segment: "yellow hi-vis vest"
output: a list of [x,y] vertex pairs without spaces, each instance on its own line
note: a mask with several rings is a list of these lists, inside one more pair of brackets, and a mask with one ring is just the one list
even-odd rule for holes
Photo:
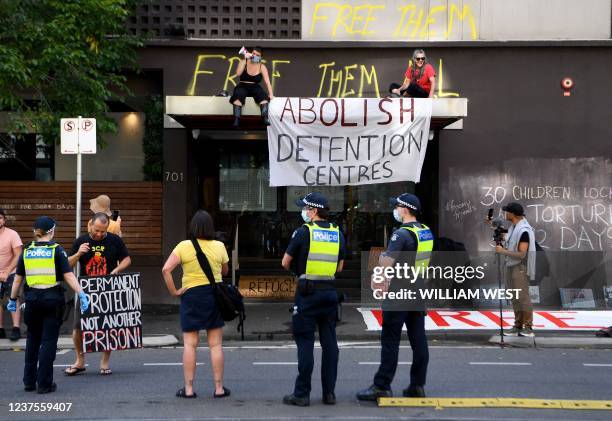
[[45,245],[36,245],[33,241],[24,251],[23,257],[26,275],[26,283],[31,287],[36,285],[53,286],[57,284],[55,264],[55,253],[57,244]]
[[323,228],[312,223],[310,224],[305,224],[309,231],[310,242],[305,274],[300,277],[312,280],[334,280],[337,267],[340,248],[340,232],[338,226],[331,224],[329,228]]
[[404,226],[400,227],[413,233],[417,240],[417,250],[415,262],[415,269],[422,267],[425,271],[429,264],[433,247],[433,234],[429,228],[425,225],[423,223],[421,228],[410,226],[411,227]]

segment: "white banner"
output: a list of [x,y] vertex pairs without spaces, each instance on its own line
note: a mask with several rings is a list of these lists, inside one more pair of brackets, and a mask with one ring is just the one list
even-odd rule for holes
[[432,109],[432,99],[393,98],[276,98],[270,104],[269,115],[271,124],[268,128],[268,142],[270,169],[270,186],[329,186],[356,185],[408,181],[419,182],[427,147]]
[[[598,330],[605,327],[612,326],[612,311],[539,311],[534,311],[533,326],[534,330],[550,330],[589,331]],[[500,328],[499,310],[483,310],[479,311],[457,310],[429,310],[425,319],[425,330],[496,330]],[[381,309],[361,308],[356,308],[362,315],[368,331],[378,331],[382,329],[382,313]],[[504,328],[510,329],[514,322],[514,314],[512,310],[503,310],[503,317]]]

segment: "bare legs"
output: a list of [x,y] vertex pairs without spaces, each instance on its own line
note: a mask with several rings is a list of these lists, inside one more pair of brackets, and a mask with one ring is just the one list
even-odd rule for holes
[[[224,356],[222,346],[222,328],[207,330],[207,338],[210,351],[210,355],[216,394],[224,394],[223,384]],[[190,395],[194,394],[193,385],[195,377],[196,367],[196,357],[197,347],[199,343],[199,331],[183,332],[184,349],[183,358],[183,366],[185,386],[185,394]]]

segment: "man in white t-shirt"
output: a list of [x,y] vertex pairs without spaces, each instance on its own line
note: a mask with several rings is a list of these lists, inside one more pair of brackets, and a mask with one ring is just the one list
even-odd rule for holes
[[[0,297],[0,304],[2,304],[2,308],[0,308],[0,338],[6,338],[3,321],[4,307],[3,302],[5,295],[8,299],[11,292],[13,278],[19,257],[22,251],[22,242],[18,233],[10,228],[6,227],[6,215],[4,209],[0,209],[0,283],[2,290]],[[18,302],[17,307],[17,311],[11,313],[13,325],[9,338],[12,342],[19,340],[21,336],[20,325],[20,308]]]

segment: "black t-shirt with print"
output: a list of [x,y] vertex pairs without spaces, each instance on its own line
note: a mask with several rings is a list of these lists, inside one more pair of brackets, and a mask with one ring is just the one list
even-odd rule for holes
[[117,267],[119,262],[128,256],[128,251],[124,243],[120,237],[114,234],[107,233],[106,237],[100,241],[96,241],[91,238],[89,234],[83,235],[75,240],[71,250],[70,255],[76,254],[82,244],[89,243],[91,249],[79,258],[80,268],[80,276],[89,276],[108,275]]

